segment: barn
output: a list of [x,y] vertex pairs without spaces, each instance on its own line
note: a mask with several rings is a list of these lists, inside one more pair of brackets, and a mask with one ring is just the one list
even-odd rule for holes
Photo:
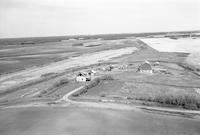
[[150,63],[147,61],[144,62],[146,63],[141,64],[138,69],[139,72],[144,73],[153,73],[152,67]]

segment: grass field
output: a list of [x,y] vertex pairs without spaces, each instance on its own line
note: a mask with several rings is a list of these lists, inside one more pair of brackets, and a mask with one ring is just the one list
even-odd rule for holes
[[159,51],[164,52],[182,52],[187,53],[200,52],[200,45],[199,47],[200,42],[200,38],[194,38],[196,39],[188,38],[180,38],[176,39],[164,38],[145,38],[140,40],[142,40],[142,41],[146,43],[150,46]]
[[37,108],[22,108],[14,109],[0,110],[0,131],[1,135],[35,135],[44,134],[53,135],[57,134],[61,135],[72,134],[103,135],[122,135],[120,134],[129,135],[133,135],[131,134],[140,135],[170,135],[179,135],[186,134],[199,135],[200,131],[200,126],[199,121],[194,120],[180,117],[176,116],[171,116],[156,114],[151,114],[142,112],[122,110],[103,109],[83,108],[72,107],[68,106],[67,108],[61,108],[57,107],[55,108],[51,107]]
[[[93,39],[89,40],[81,40],[60,42],[53,42],[36,44],[30,45],[31,44],[25,45],[0,45],[0,75],[3,74],[15,72],[33,67],[41,66],[49,64],[55,62],[70,58],[71,57],[75,57],[79,56],[83,54],[101,51],[115,48],[115,49],[132,46],[132,44],[135,44],[134,41],[130,44],[122,43],[125,41],[118,41],[114,43],[112,40],[106,41],[98,41],[100,44],[97,46],[93,46],[92,43],[95,40]],[[89,44],[89,42],[91,47],[83,46],[77,46],[77,44],[84,44],[82,43]]]

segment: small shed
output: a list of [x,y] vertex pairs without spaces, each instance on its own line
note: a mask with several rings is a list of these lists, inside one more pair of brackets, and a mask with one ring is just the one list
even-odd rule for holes
[[158,61],[153,64],[155,66],[159,66],[160,64]]
[[145,63],[141,64],[138,69],[139,72],[144,73],[153,73],[153,71],[151,65],[148,61],[145,61]]

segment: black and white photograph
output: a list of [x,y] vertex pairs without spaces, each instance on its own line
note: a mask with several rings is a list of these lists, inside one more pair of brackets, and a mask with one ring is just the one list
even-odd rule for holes
[[0,0],[0,135],[200,135],[200,0]]

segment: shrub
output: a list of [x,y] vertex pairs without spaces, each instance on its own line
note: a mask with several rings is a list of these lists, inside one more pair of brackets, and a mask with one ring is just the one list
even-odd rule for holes
[[196,104],[186,104],[185,103],[184,108],[187,109],[197,110],[198,108]]
[[74,97],[77,97],[87,92],[87,90],[85,89],[81,89],[81,90],[71,95]]
[[127,95],[126,99],[131,100],[133,100],[135,98],[128,96]]
[[54,87],[59,87],[63,85],[68,83],[70,81],[66,78],[63,78],[58,81],[54,83],[53,87],[56,88]]
[[100,83],[101,79],[99,78],[95,78],[95,79],[90,82],[90,83],[85,86],[86,89],[88,89],[92,88],[96,86]]
[[175,95],[167,94],[163,94],[165,95],[160,95],[153,99],[152,101],[157,102],[163,104],[173,105],[180,106],[186,109],[196,109],[200,108],[200,97],[192,94]]
[[102,80],[114,80],[114,78],[110,75],[105,75],[100,78]]
[[42,74],[41,77],[48,77],[54,75],[56,75],[56,73],[52,72],[44,74]]
[[96,78],[90,82],[90,83],[86,85],[79,91],[73,94],[72,96],[77,97],[85,93],[90,89],[98,85],[101,81],[108,80],[113,80],[113,77],[109,75],[104,75],[104,76]]
[[101,93],[100,96],[101,97],[106,97],[106,94],[105,93]]
[[76,43],[71,46],[83,46],[83,43]]
[[55,88],[61,87],[63,85],[68,83],[70,81],[68,79],[64,78],[61,79],[56,82],[51,86],[45,90],[41,91],[37,96],[38,97],[43,97],[41,96],[46,95],[55,91]]
[[161,94],[154,97],[155,98],[150,97],[146,97],[140,96],[142,97],[137,97],[134,99],[139,100],[154,102],[161,103],[159,104],[172,105],[179,106],[186,109],[190,109],[195,110],[200,109],[200,96],[193,94],[185,94],[179,95],[165,94]]

